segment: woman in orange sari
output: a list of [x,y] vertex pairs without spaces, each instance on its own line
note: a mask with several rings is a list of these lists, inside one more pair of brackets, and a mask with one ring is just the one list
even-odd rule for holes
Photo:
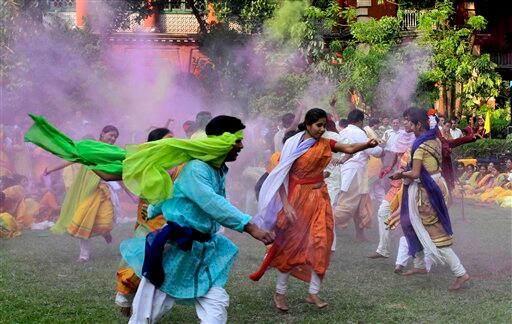
[[269,250],[259,270],[249,277],[253,280],[259,280],[269,265],[279,270],[274,299],[276,307],[284,312],[289,309],[285,299],[288,278],[290,274],[299,279],[310,283],[307,302],[314,304],[320,309],[328,305],[318,297],[319,287],[329,265],[334,235],[334,224],[330,199],[324,179],[324,171],[331,159],[332,152],[341,152],[351,154],[379,144],[374,140],[359,144],[343,144],[323,137],[328,116],[323,109],[313,108],[306,113],[304,122],[299,125],[300,132],[288,140],[285,144],[279,164],[271,172],[262,186],[259,199],[259,212],[255,220],[265,228],[272,228],[276,233],[276,241]]

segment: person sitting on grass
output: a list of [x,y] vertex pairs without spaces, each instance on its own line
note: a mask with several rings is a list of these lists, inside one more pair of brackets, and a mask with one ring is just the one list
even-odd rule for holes
[[6,209],[7,199],[5,194],[0,191],[0,238],[11,238],[17,236],[21,234],[19,227],[15,219]]

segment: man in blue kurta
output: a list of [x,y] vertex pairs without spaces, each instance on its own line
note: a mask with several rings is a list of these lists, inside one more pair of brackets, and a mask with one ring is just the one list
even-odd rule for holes
[[[223,226],[241,232],[246,232],[266,244],[273,242],[273,234],[262,230],[250,222],[252,217],[236,209],[225,197],[225,180],[228,170],[225,164],[218,168],[199,160],[191,160],[185,166],[176,180],[173,197],[150,208],[148,218],[162,213],[170,225],[193,230],[208,238],[204,240],[194,240],[189,250],[182,249],[177,242],[167,241],[161,262],[163,267],[164,277],[160,287],[155,286],[143,270],[146,242],[146,238],[134,238],[122,242],[120,248],[122,256],[142,280],[134,299],[130,323],[143,323],[154,322],[171,309],[176,300],[191,300],[195,302],[197,314],[202,323],[226,323],[229,297],[224,289],[231,268],[238,252],[236,245],[218,231]],[[227,116],[217,116],[206,126],[206,134],[210,136],[220,135],[225,132],[234,133],[246,128],[238,118]],[[224,162],[234,162],[243,147],[241,140],[236,142],[232,149],[227,155]]]

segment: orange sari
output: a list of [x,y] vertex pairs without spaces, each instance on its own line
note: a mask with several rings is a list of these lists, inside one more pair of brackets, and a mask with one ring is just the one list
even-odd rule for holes
[[289,272],[294,276],[304,281],[310,281],[311,271],[315,271],[319,276],[323,277],[329,265],[332,245],[334,236],[334,224],[331,205],[326,185],[323,181],[323,173],[330,161],[332,156],[330,140],[322,138],[316,143],[304,154],[294,162],[289,174],[289,181],[288,200],[295,210],[297,217],[296,221],[289,224],[283,210],[277,215],[276,232],[276,241],[272,247],[275,251],[267,253],[273,256],[270,266],[277,268],[280,272]]

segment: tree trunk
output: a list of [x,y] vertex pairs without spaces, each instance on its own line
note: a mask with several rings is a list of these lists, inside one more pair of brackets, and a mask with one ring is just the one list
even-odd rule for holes
[[442,113],[446,118],[448,113],[449,109],[448,91],[448,86],[443,86],[442,89],[442,95],[444,110]]
[[447,115],[447,118],[451,118],[451,117],[455,111],[456,101],[456,86],[454,82],[450,87],[449,89],[450,91],[450,103]]
[[193,13],[199,25],[201,34],[207,34],[208,32],[206,21],[203,18],[203,17],[199,11],[196,7],[193,0],[187,0],[187,4],[191,7]]

